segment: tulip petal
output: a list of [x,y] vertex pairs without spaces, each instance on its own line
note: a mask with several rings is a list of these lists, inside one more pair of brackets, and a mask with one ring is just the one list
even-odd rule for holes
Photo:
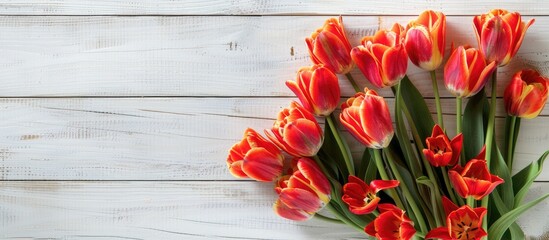
[[416,26],[416,27],[409,29],[406,36],[405,44],[406,50],[411,61],[416,65],[421,67],[422,63],[429,62],[433,54],[432,49],[432,43],[430,38],[429,33],[425,27],[421,26]]
[[444,75],[445,85],[450,92],[459,97],[465,96],[469,93],[465,92],[468,90],[469,73],[467,63],[467,57],[464,48],[460,45],[452,54],[448,60],[445,66],[444,71]]
[[315,109],[319,109],[316,112],[321,116],[326,116],[330,114],[337,106],[340,99],[340,90],[339,86],[338,77],[332,72],[327,68],[323,67],[316,69],[313,73],[309,87],[310,100]]
[[279,198],[274,204],[273,207],[274,212],[281,217],[292,220],[297,221],[304,221],[308,220],[313,217],[314,214],[309,213],[303,210],[297,209],[293,209],[284,204]]
[[354,47],[351,52],[351,56],[353,60],[369,82],[375,86],[379,88],[384,87],[382,78],[380,74],[381,72],[381,68],[380,64],[372,54],[368,50],[368,49],[362,46]]
[[452,212],[458,209],[459,207],[448,198],[445,196],[443,196],[442,199],[442,204],[445,211],[445,215],[447,216]]
[[448,231],[448,227],[438,227],[428,232],[426,236],[425,235],[425,239],[434,239],[451,240],[452,238]]
[[300,156],[314,156],[318,151],[321,145],[322,141],[322,136],[320,135],[318,127],[316,123],[306,119],[298,119],[285,126],[283,139],[285,143],[295,149]]
[[290,208],[295,209],[299,209],[303,210],[307,212],[315,212],[319,210],[323,207],[323,203],[316,194],[310,192],[299,188],[287,188],[282,190],[279,196],[280,200],[286,205]]
[[234,177],[241,178],[248,178],[247,174],[242,170],[242,167],[243,161],[236,161],[229,164],[228,165],[229,171]]
[[376,220],[372,221],[367,225],[366,226],[364,229],[364,230],[368,235],[373,236],[375,237],[377,232],[375,228],[375,221]]
[[388,49],[383,56],[381,63],[383,71],[385,76],[384,86],[394,86],[403,78],[406,73],[408,61],[408,57],[402,44],[398,46],[393,48]]
[[275,155],[263,148],[252,148],[246,155],[243,162],[242,167],[242,171],[246,173],[249,177],[259,181],[264,181],[266,182],[274,180],[282,174],[283,166],[283,159]]
[[481,36],[481,48],[484,52],[489,61],[496,61],[500,66],[506,64],[509,60],[505,58],[510,58],[510,51],[512,44],[512,34],[513,32],[509,25],[503,21],[503,19],[499,16],[494,16],[483,25]]
[[380,191],[381,190],[392,188],[399,186],[399,181],[397,180],[372,180],[370,184],[371,189],[376,193]]
[[331,191],[330,183],[324,175],[316,163],[312,160],[308,158],[302,158],[298,161],[297,165],[301,173],[309,180],[311,185],[316,189],[325,195],[329,195]]
[[449,164],[449,165],[453,165],[457,164],[458,161],[462,150],[463,138],[462,132],[455,137],[450,142],[452,150],[452,159]]
[[453,170],[449,170],[451,171],[448,171],[448,174],[450,181],[454,187],[454,188],[456,191],[461,197],[465,198],[467,197],[469,192],[468,187],[466,183],[462,177],[459,173]]

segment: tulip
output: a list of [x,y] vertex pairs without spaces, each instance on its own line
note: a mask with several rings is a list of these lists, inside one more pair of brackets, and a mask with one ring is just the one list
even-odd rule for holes
[[489,61],[495,61],[498,66],[503,66],[509,63],[511,59],[518,52],[527,30],[534,22],[534,18],[526,23],[521,21],[521,15],[517,12],[510,13],[506,10],[500,9],[493,9],[489,13],[474,17],[473,23],[478,43],[480,49]]
[[447,212],[446,226],[433,229],[426,235],[425,239],[431,239],[433,238],[445,240],[479,240],[488,235],[487,234],[482,227],[482,220],[487,211],[487,209],[483,207],[475,208],[474,209],[467,205],[465,205],[459,208],[447,198],[443,198],[443,202],[444,208]]
[[455,137],[450,141],[449,139],[439,125],[435,125],[433,129],[431,137],[428,137],[426,140],[427,149],[423,149],[423,152],[430,164],[436,167],[442,167],[450,165],[455,165],[459,159],[460,154],[462,149],[463,137],[461,133]]
[[289,154],[296,157],[307,156],[315,156],[322,144],[323,140],[323,132],[315,118],[311,113],[294,101],[288,107],[279,112],[278,117],[271,129],[266,129],[265,133],[272,142]]
[[331,198],[330,194],[331,190],[329,181],[323,174],[314,161],[308,158],[295,158],[291,161],[294,166],[294,171],[291,176],[287,175],[282,177],[276,182],[275,191],[279,194],[279,198],[275,203],[273,207],[276,214],[284,218],[297,221],[304,221],[310,219],[317,212],[323,208],[329,202]]
[[340,15],[339,19],[331,18],[326,21],[323,27],[316,30],[310,37],[306,38],[306,43],[307,43],[311,59],[314,64],[323,64],[335,73],[340,74],[346,74],[352,69],[353,65],[350,54],[351,46],[346,36],[343,26],[342,18]]
[[461,197],[466,198],[470,196],[477,200],[480,200],[492,192],[494,188],[505,181],[498,176],[490,174],[485,158],[485,149],[484,147],[478,156],[471,160],[463,167],[456,165],[453,169],[448,171],[450,180],[456,191]]
[[469,97],[476,94],[482,89],[497,67],[495,62],[487,63],[482,53],[477,49],[460,46],[454,50],[447,62],[444,69],[444,79],[446,88],[454,95],[457,97]]
[[342,104],[340,118],[342,124],[356,139],[369,148],[380,149],[384,148],[388,146],[394,134],[393,127],[388,106],[383,97],[379,96],[375,91],[365,88],[364,92],[356,93],[354,97],[349,98],[346,102]]
[[229,152],[227,163],[230,173],[234,176],[240,178],[251,178],[260,181],[273,181],[281,175],[283,170],[283,164],[284,158],[281,152],[275,145],[259,135],[257,132],[249,128],[245,131],[243,139],[240,142],[233,145]]
[[403,41],[405,30],[400,24],[396,23],[391,30],[380,30],[373,36],[367,36],[362,39],[362,45],[352,49],[351,53],[351,57],[368,81],[378,88],[390,87],[396,85],[405,76],[408,63],[408,57],[404,48]]
[[340,98],[340,90],[337,76],[327,68],[322,65],[315,65],[311,67],[304,67],[298,70],[296,81],[287,81],[286,84],[294,93],[298,97],[304,108],[318,116],[327,116],[332,113],[337,106]]
[[537,117],[544,107],[549,95],[549,79],[540,75],[539,73],[534,70],[523,70],[516,73],[505,90],[504,97],[505,106],[508,114],[512,116],[516,116],[529,119]]
[[380,240],[409,240],[415,235],[416,231],[414,228],[413,223],[405,214],[405,212],[397,207],[391,204],[379,204],[378,208],[379,208],[381,214],[377,217],[365,227],[365,232],[370,235],[375,237]]
[[405,40],[405,47],[408,55],[413,64],[427,71],[435,70],[442,62],[444,56],[446,32],[446,21],[445,16],[443,13],[430,10],[422,12],[415,21],[411,21],[407,26],[407,30]]
[[343,194],[342,199],[349,207],[349,211],[355,214],[359,215],[368,214],[372,212],[377,208],[378,204],[381,199],[376,194],[381,190],[398,187],[400,181],[394,180],[373,180],[369,185],[360,179],[354,176],[348,176],[348,182],[343,187]]

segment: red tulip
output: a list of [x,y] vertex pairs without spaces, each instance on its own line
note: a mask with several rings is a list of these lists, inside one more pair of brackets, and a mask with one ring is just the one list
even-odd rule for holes
[[471,160],[463,167],[456,165],[453,169],[448,171],[450,180],[456,191],[461,197],[465,198],[471,196],[477,200],[481,200],[485,196],[491,193],[497,185],[501,184],[505,181],[498,176],[490,174],[485,158],[485,149],[484,147],[478,156]]
[[458,97],[469,97],[479,92],[484,86],[496,68],[495,62],[487,63],[483,55],[479,50],[472,48],[467,48],[460,46],[454,50],[447,62],[444,69],[444,79],[446,88],[454,95]]
[[310,37],[306,38],[306,42],[308,46],[311,59],[314,64],[323,64],[332,71],[338,74],[344,74],[349,72],[353,68],[353,63],[350,56],[351,46],[347,38],[344,30],[341,15],[339,19],[331,18],[326,21],[323,27],[316,30]]
[[449,139],[439,125],[435,125],[433,129],[431,137],[428,137],[426,140],[427,149],[423,149],[423,152],[430,164],[436,167],[443,167],[449,165],[455,165],[459,158],[462,149],[463,137],[461,133],[455,137],[450,141]]
[[505,90],[504,97],[505,106],[508,114],[512,116],[516,116],[529,119],[537,117],[544,107],[549,95],[549,79],[540,75],[539,73],[534,70],[523,70],[516,73]]
[[522,22],[521,15],[517,12],[510,13],[506,10],[500,9],[493,9],[489,13],[474,17],[473,23],[479,47],[489,61],[495,61],[499,67],[508,64],[511,59],[518,51],[524,38],[526,32],[530,25],[534,24],[534,19],[532,19],[526,23]]
[[365,232],[370,235],[375,237],[380,240],[408,240],[412,238],[416,232],[413,222],[406,216],[404,211],[395,206],[391,204],[379,204],[378,207],[381,213],[376,219],[368,224],[365,228]]
[[446,21],[445,16],[443,13],[430,10],[422,12],[415,21],[411,21],[407,26],[407,31],[405,41],[406,50],[411,61],[417,66],[427,71],[431,71],[437,68],[442,62],[444,56],[446,32]]
[[248,128],[245,132],[243,139],[238,143],[234,144],[230,150],[227,160],[227,164],[230,172],[233,176],[241,178],[251,178],[260,181],[272,181],[277,178],[282,174],[284,157],[279,149],[272,143],[262,137],[252,129]]
[[298,158],[291,160],[295,170],[291,176],[283,176],[276,182],[275,191],[279,194],[279,198],[275,203],[273,207],[275,213],[282,217],[297,221],[302,221],[310,219],[314,214],[330,202],[330,183],[313,160],[306,158]]
[[397,84],[402,79],[406,73],[408,62],[408,57],[404,48],[403,41],[405,30],[399,23],[394,23],[392,30],[380,30],[373,36],[367,36],[362,39],[362,45],[352,49],[351,56],[353,60],[364,75],[374,86],[381,88],[393,86]]
[[323,140],[323,131],[312,114],[296,102],[293,101],[288,107],[279,112],[277,120],[271,129],[266,129],[265,132],[268,138],[279,147],[291,155],[296,157],[305,156],[315,156],[322,144]]
[[296,81],[287,81],[286,84],[297,96],[304,107],[304,108],[318,116],[327,116],[334,111],[338,104],[340,97],[340,90],[337,76],[327,68],[322,65],[315,65],[311,67],[304,67],[299,70],[297,76]]
[[482,207],[472,209],[469,205],[465,205],[460,208],[448,199],[443,198],[443,203],[444,207],[447,212],[447,218],[446,222],[447,226],[436,228],[432,230],[426,235],[425,239],[433,239],[433,238],[445,240],[479,240],[488,235],[487,234],[482,227],[482,220],[487,211],[486,208]]
[[343,193],[342,200],[349,206],[349,210],[353,213],[359,215],[368,214],[372,212],[376,209],[379,202],[381,200],[376,194],[381,190],[397,187],[399,185],[399,181],[395,180],[373,180],[369,185],[360,179],[354,176],[349,176],[347,181],[350,181],[343,186]]
[[365,93],[362,92],[356,93],[354,97],[349,98],[346,102],[342,104],[342,108],[340,116],[340,120],[344,127],[358,140],[369,148],[381,149],[388,146],[394,134],[393,127],[388,106],[384,99],[373,90],[365,89]]

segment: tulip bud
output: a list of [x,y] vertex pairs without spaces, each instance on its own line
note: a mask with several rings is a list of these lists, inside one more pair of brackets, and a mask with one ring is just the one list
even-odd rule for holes
[[518,51],[524,38],[526,32],[530,25],[534,24],[534,19],[532,19],[526,23],[522,22],[521,15],[517,12],[510,13],[506,10],[500,9],[493,9],[489,13],[474,17],[473,23],[478,43],[480,49],[489,61],[495,61],[498,66],[503,66],[509,63],[511,59]]
[[298,70],[296,81],[287,81],[286,84],[294,93],[298,97],[304,108],[318,116],[327,116],[332,113],[337,106],[340,98],[340,90],[337,76],[327,68],[321,65],[315,65],[311,67],[304,67]]
[[529,119],[537,117],[544,107],[549,95],[549,79],[540,75],[539,73],[534,70],[523,70],[516,73],[505,90],[504,97],[505,106],[508,114],[512,116],[516,116]]
[[288,107],[279,112],[278,117],[271,129],[266,129],[265,133],[272,142],[289,154],[296,157],[309,156],[315,156],[323,142],[323,132],[315,118],[311,113],[294,101]]
[[472,48],[467,48],[460,46],[454,50],[447,62],[444,69],[444,79],[446,88],[454,95],[457,97],[469,97],[474,95],[482,89],[496,68],[495,62],[487,63],[483,55],[479,50]]
[[251,178],[260,181],[272,181],[277,178],[282,174],[284,157],[279,149],[272,143],[260,136],[257,132],[252,129],[248,128],[245,132],[243,139],[240,142],[233,145],[229,152],[227,163],[229,170],[233,176],[241,178]]
[[275,203],[273,207],[276,214],[287,219],[298,221],[304,221],[309,219],[317,212],[330,202],[331,196],[331,188],[328,180],[314,161],[308,158],[295,158],[291,161],[294,166],[294,171],[291,176],[283,176],[276,182],[275,191],[279,194],[279,198]]
[[341,15],[339,19],[331,18],[326,21],[323,27],[318,29],[312,33],[310,37],[306,38],[306,42],[308,46],[311,60],[315,64],[323,64],[335,73],[340,74],[346,74],[352,69],[353,63],[350,56],[351,46],[347,38],[344,30]]
[[407,29],[405,41],[406,50],[409,57],[413,64],[427,71],[436,70],[442,62],[445,50],[446,26],[446,21],[444,13],[428,10],[420,14],[418,18],[407,25]]
[[365,92],[356,93],[354,97],[349,98],[346,102],[342,104],[342,108],[340,116],[340,120],[343,125],[356,139],[369,148],[380,149],[388,146],[394,134],[392,122],[388,106],[383,97],[379,96],[375,91],[365,88]]
[[400,24],[396,23],[391,30],[380,30],[373,36],[367,36],[362,39],[362,46],[354,47],[351,52],[351,57],[368,81],[377,87],[381,88],[394,86],[403,78],[406,73],[408,62],[408,57],[404,48],[403,41],[405,30]]

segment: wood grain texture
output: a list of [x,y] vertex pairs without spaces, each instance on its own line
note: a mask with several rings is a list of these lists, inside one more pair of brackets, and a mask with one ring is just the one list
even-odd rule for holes
[[[273,213],[271,208],[276,196],[270,184],[250,182],[55,182],[0,182],[0,239],[37,239],[41,238],[56,239],[241,239],[364,239],[364,235],[344,225],[328,224],[314,219],[307,222],[294,222],[280,218]],[[529,211],[520,219],[519,223],[529,235],[538,236],[549,229],[546,212],[549,207],[549,201],[544,201]],[[549,183],[535,183],[532,187],[528,200],[549,190]]]
[[159,0],[124,0],[120,1],[108,0],[52,0],[34,1],[13,0],[0,2],[0,14],[7,15],[294,15],[305,14],[310,15],[327,14],[336,15],[340,14],[349,15],[416,15],[426,9],[440,10],[449,15],[473,15],[486,12],[493,8],[503,8],[529,15],[547,15],[549,7],[543,0],[514,1],[502,1],[490,0],[486,1],[462,0],[453,0],[449,1],[433,0],[426,1],[422,0],[372,1],[349,0],[323,1],[306,0],[302,1],[283,0],[273,1],[251,0],[235,0],[231,1],[217,0],[193,0],[181,1]]
[[[71,98],[44,98],[26,99],[0,99],[0,178],[7,180],[177,180],[230,180],[234,179],[228,172],[224,163],[230,146],[240,140],[245,128],[249,127],[260,130],[271,127],[279,110],[287,106],[293,98]],[[549,106],[538,119],[524,120],[517,147],[516,167],[521,168],[538,157],[548,148],[549,130]],[[454,99],[444,99],[445,121],[449,134],[454,136],[455,130]],[[347,134],[348,139],[358,159],[364,148]],[[549,168],[545,168],[539,180],[549,180]],[[503,128],[504,118],[497,118],[498,129]],[[434,109],[433,99],[428,99],[429,106]],[[388,103],[392,107],[394,100],[388,98]],[[505,111],[498,111],[498,116],[503,116]],[[498,132],[497,139],[504,137]]]
[[[222,16],[198,17],[131,17],[17,16],[2,16],[0,20],[0,51],[4,55],[0,60],[0,97],[32,96],[42,97],[57,96],[293,96],[283,82],[294,77],[298,68],[310,63],[304,38],[321,25],[327,17],[286,16],[242,17]],[[500,69],[498,95],[502,96],[503,88],[513,74],[521,68],[535,68],[545,74],[549,74],[549,17],[536,17],[536,22],[529,30],[518,54],[509,65]],[[357,45],[362,36],[373,34],[380,27],[388,27],[394,22],[406,22],[413,18],[397,16],[377,17],[372,16],[360,17],[344,17],[348,34],[353,45]],[[476,45],[472,28],[471,17],[448,17],[448,52],[451,43]],[[409,75],[425,96],[432,97],[431,82],[427,73],[410,64]],[[361,86],[370,86],[356,68],[352,73]],[[342,91],[345,96],[353,95],[353,91],[347,81],[342,79]],[[442,97],[450,97],[442,83],[442,72],[438,71],[439,86]],[[389,97],[391,92],[384,90],[380,93]]]

